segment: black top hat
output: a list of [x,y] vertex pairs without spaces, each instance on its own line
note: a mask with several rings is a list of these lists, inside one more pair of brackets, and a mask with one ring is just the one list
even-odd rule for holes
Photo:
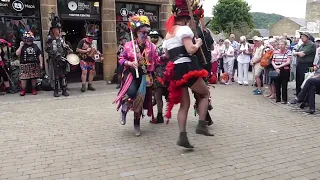
[[160,30],[151,30],[149,34],[150,37],[161,37],[163,39],[164,38],[163,35],[158,31]]
[[119,39],[120,41],[124,39],[126,39],[126,37],[124,36],[120,36]]
[[48,19],[51,21],[51,25],[50,29],[57,28],[61,28],[61,26],[60,17],[55,15],[54,13],[51,13],[51,17]]

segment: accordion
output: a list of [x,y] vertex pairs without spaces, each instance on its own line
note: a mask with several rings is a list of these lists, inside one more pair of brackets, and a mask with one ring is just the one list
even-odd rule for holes
[[96,59],[96,54],[97,56],[98,52],[95,48],[91,48],[91,51],[87,53],[87,56],[93,59]]

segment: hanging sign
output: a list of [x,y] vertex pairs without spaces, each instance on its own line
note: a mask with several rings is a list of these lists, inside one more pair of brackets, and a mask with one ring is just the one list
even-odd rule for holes
[[100,20],[100,5],[99,1],[81,0],[58,0],[58,11],[62,19],[73,19],[96,20]]

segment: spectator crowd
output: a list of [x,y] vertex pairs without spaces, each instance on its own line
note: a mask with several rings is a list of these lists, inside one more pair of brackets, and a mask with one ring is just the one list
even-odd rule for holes
[[[302,108],[309,107],[306,113],[315,114],[315,94],[319,94],[320,90],[320,74],[319,65],[320,39],[315,39],[312,35],[307,32],[301,32],[299,37],[294,37],[290,38],[285,34],[279,37],[274,37],[270,36],[268,40],[263,40],[263,38],[255,36],[252,40],[247,40],[245,36],[241,36],[237,42],[235,35],[231,34],[229,39],[221,39],[216,43],[212,49],[212,76],[217,76],[220,84],[231,85],[235,80],[235,76],[237,73],[237,83],[240,85],[249,86],[248,76],[250,68],[252,69],[253,79],[253,85],[257,87],[253,91],[253,95],[264,95],[266,98],[273,99],[278,103],[287,104],[297,104]],[[294,80],[296,84],[295,91],[296,98],[288,101],[288,82]],[[267,85],[266,91],[262,89],[263,85]]]

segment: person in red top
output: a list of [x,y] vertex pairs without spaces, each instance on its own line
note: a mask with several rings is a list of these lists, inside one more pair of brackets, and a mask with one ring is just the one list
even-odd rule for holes
[[280,40],[279,43],[279,49],[275,51],[273,56],[272,65],[276,71],[279,75],[275,80],[276,96],[276,102],[281,102],[281,94],[282,96],[282,104],[287,104],[288,98],[288,91],[287,93],[289,79],[290,77],[290,67],[292,56],[290,52],[291,51],[287,49],[287,42],[284,40]]

